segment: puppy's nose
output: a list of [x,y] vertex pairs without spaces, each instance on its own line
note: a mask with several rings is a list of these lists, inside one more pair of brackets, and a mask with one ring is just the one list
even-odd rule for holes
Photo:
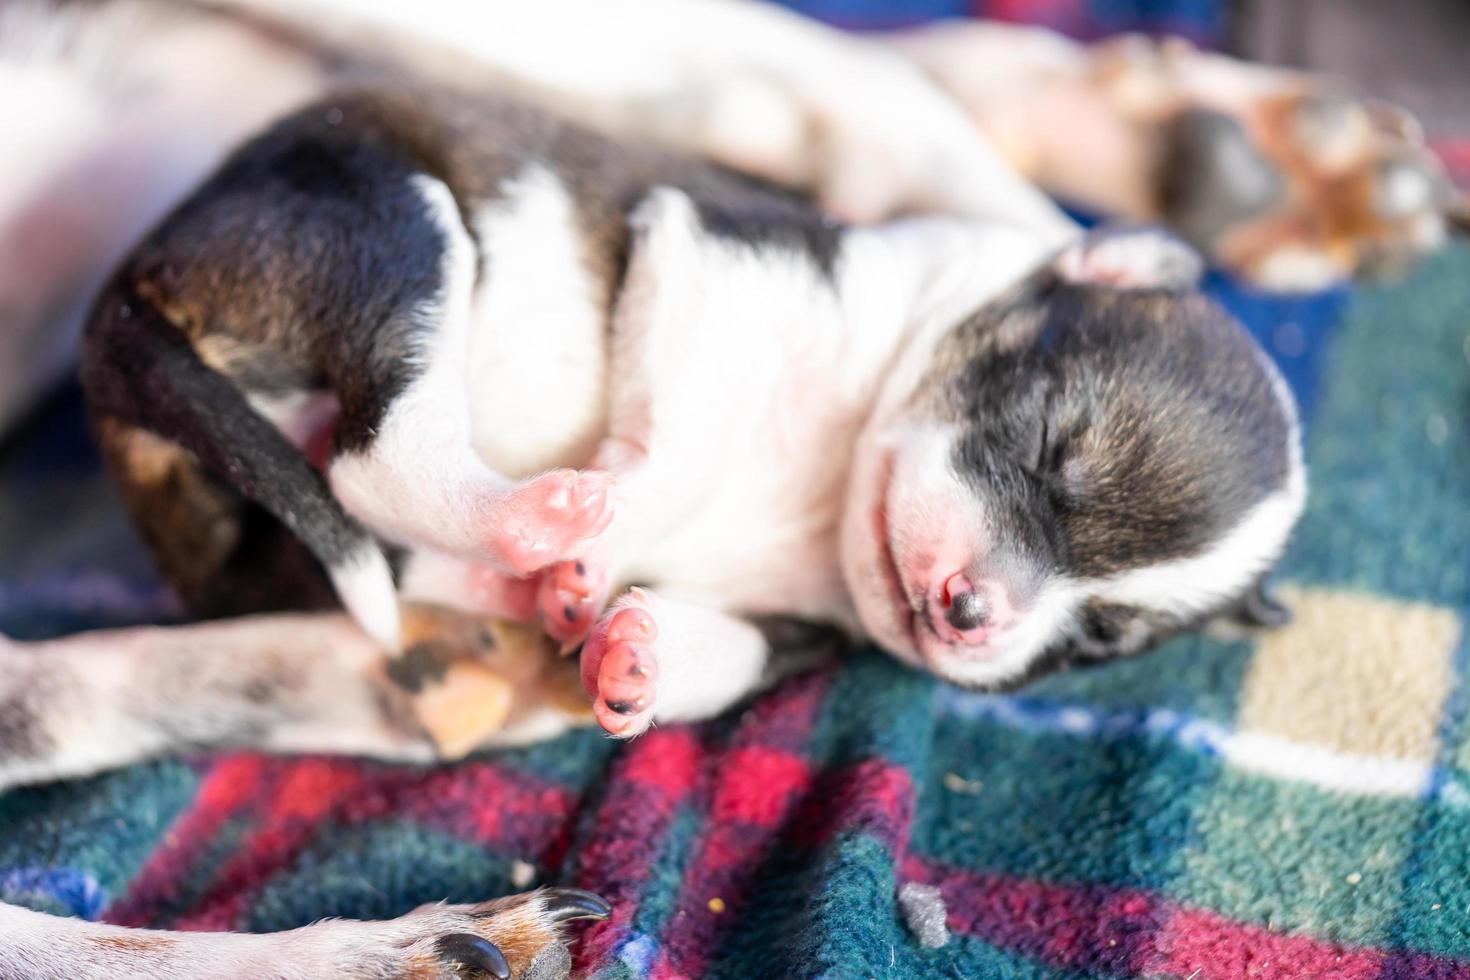
[[957,634],[970,634],[988,625],[995,611],[992,600],[987,590],[973,583],[964,573],[951,575],[942,585],[938,596],[944,620]]
[[984,595],[977,591],[971,590],[949,595],[949,607],[945,613],[945,618],[950,625],[962,632],[967,632],[985,625],[990,615],[990,604]]

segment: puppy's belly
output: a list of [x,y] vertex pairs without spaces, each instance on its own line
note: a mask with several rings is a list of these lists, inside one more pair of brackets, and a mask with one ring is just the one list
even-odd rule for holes
[[660,547],[636,564],[631,581],[645,581],[669,595],[698,600],[713,607],[749,614],[777,614],[813,619],[855,629],[858,623],[838,563],[835,533],[816,536],[769,537],[751,536],[735,545],[724,535],[695,523],[682,529],[668,546]]
[[[794,444],[771,435],[769,427],[757,421],[749,438],[721,442],[719,478],[713,485],[683,482],[680,477],[697,448],[685,441],[648,461],[658,478],[639,483],[644,493],[660,493],[662,499],[636,501],[635,513],[654,514],[656,530],[634,530],[627,555],[628,581],[645,582],[672,595],[696,599],[724,609],[749,613],[776,613],[847,623],[851,606],[839,559],[839,533],[848,461],[845,427],[800,427]],[[659,514],[685,514],[671,526]]]

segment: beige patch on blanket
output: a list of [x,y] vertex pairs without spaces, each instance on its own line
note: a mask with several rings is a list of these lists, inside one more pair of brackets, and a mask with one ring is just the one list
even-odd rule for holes
[[1248,671],[1237,725],[1242,732],[1274,735],[1294,742],[1314,744],[1340,752],[1417,761],[1431,761],[1435,751],[1436,728],[1451,679],[1451,658],[1463,626],[1452,612],[1428,605],[1345,591],[1285,588],[1281,596],[1294,613],[1294,623],[1263,636]]

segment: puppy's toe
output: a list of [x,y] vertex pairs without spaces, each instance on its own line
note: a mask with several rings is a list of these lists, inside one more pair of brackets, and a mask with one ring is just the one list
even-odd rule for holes
[[587,560],[578,559],[557,564],[544,574],[539,585],[537,601],[540,616],[546,632],[566,649],[573,647],[585,638],[606,602],[608,594],[607,574]]
[[584,645],[581,664],[584,687],[595,700],[594,713],[600,725],[610,734],[620,737],[631,737],[645,731],[653,720],[658,679],[657,626],[650,613],[642,604],[640,592],[633,590],[620,601],[620,607],[597,624]]

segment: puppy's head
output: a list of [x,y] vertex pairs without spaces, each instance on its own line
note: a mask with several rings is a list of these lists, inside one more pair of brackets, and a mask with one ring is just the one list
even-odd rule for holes
[[843,524],[843,565],[860,617],[872,637],[901,658],[960,684],[982,687],[1010,686],[1068,659],[1100,659],[1138,652],[1179,630],[1230,611],[1268,622],[1280,612],[1258,591],[1303,507],[1305,484],[1294,404],[1267,357],[1227,314],[1193,288],[1200,269],[1192,251],[1158,232],[1138,231],[1099,234],[1067,250],[1008,295],[974,313],[938,343],[921,383],[897,408],[875,416],[861,440]]

